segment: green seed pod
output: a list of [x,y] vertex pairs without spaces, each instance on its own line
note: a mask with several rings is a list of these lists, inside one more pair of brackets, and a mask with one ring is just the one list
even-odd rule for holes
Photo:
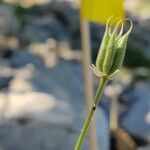
[[[98,69],[100,73],[98,74],[103,74],[106,76],[112,75],[112,74],[118,70],[119,70],[122,65],[122,64],[124,57],[127,43],[128,37],[132,30],[133,24],[132,26],[132,21],[128,19],[130,21],[131,25],[131,26],[127,33],[123,35],[122,36],[123,30],[123,25],[122,20],[118,21],[111,34],[108,24],[110,20],[110,18],[107,23],[105,33],[99,50],[96,62],[96,65],[97,71]],[[120,24],[122,24],[121,29],[120,28]],[[120,30],[120,32],[118,34],[119,28]]]
[[106,51],[107,49],[107,45],[109,41],[109,32],[108,34],[109,30],[108,23],[111,18],[109,18],[107,22],[106,28],[104,34],[100,47],[97,57],[96,62],[96,67],[100,70],[102,71],[102,67],[105,56]]
[[132,22],[131,21],[131,26],[127,33],[118,39],[117,43],[116,44],[116,51],[112,67],[111,66],[110,74],[117,70],[117,69],[119,70],[122,65],[124,59],[126,48],[127,43],[129,34],[131,33],[133,25],[132,26]]
[[117,32],[119,27],[119,25],[121,22],[120,20],[115,27],[112,34],[110,36],[109,43],[108,41],[107,49],[105,55],[104,61],[103,64],[103,68],[102,70],[104,74],[109,74],[111,67],[112,66],[116,51],[115,45],[116,43]]

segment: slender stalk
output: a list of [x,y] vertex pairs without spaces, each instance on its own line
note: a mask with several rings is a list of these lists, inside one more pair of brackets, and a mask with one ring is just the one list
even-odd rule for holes
[[102,77],[99,83],[98,88],[95,95],[93,102],[93,103],[88,114],[86,118],[82,129],[79,137],[75,146],[74,150],[80,150],[83,142],[85,138],[87,131],[88,128],[91,120],[98,104],[100,100],[100,96],[101,97],[105,86],[107,82],[107,79],[103,78]]
[[[85,107],[87,111],[89,109],[91,105],[91,101],[93,98],[94,93],[93,92],[93,73],[89,71],[89,67],[91,64],[91,45],[90,32],[89,23],[86,21],[81,19],[80,22],[81,33],[82,53],[83,72],[84,80],[84,84],[85,102]],[[93,119],[90,124],[88,130],[88,141],[89,149],[94,150],[98,150],[97,145],[97,140],[96,136],[95,127],[94,119]]]

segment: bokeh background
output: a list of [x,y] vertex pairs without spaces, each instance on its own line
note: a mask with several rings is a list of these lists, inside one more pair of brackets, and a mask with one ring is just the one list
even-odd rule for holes
[[[79,19],[79,0],[0,0],[0,150],[73,150],[83,122],[86,115],[85,111],[84,83],[82,63],[81,46]],[[127,17],[134,21],[134,28],[129,40],[123,68],[115,80],[107,85],[101,103],[95,115],[97,142],[100,150],[149,150],[150,148],[150,0],[124,0]],[[90,22],[92,54],[92,60],[94,64],[102,36],[104,31],[104,26],[92,23]],[[83,146],[83,150],[88,150],[88,141],[87,138]],[[94,77],[95,89],[96,89],[98,79]],[[117,125],[117,130],[113,130],[113,124]],[[118,121],[116,121],[116,113]]]

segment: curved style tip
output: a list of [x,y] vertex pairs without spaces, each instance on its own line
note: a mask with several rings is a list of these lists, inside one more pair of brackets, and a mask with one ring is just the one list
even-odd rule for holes
[[131,19],[128,18],[125,20],[130,22],[130,27],[124,36],[128,36],[131,32],[133,27],[133,23]]
[[110,20],[115,16],[111,15],[113,16],[109,17],[106,23],[106,31],[109,27],[110,25],[111,27]]
[[[118,30],[120,29],[118,29],[120,24],[122,24],[122,19],[120,19],[116,24],[113,30],[113,31],[112,35],[116,35],[117,37]],[[123,30],[123,29],[122,28],[122,30]]]
[[133,26],[133,23],[131,19],[129,18],[125,19],[128,21],[128,19],[130,23],[130,27],[128,31],[132,30]]
[[124,26],[123,22],[121,22],[121,27],[117,37],[117,41],[122,35],[123,33]]
[[118,36],[120,37],[123,33],[123,29],[124,25],[122,21],[121,26],[121,28],[119,33]]
[[[110,18],[106,21],[109,21],[107,23],[109,24],[106,25],[108,29],[109,37],[112,33],[112,30],[116,30],[117,30],[116,27],[117,29],[119,25],[121,22],[121,28],[119,34],[118,32],[119,36],[122,35],[123,31],[123,23],[124,19],[122,19],[119,17],[114,18],[111,22],[110,24],[110,19],[111,21],[112,17]],[[113,24],[114,26],[116,23],[116,25],[117,26],[113,27],[113,29],[112,28]]]

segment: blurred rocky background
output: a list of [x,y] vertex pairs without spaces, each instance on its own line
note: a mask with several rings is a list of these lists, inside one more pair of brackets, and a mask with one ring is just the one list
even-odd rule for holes
[[[84,91],[84,84],[82,72],[82,65],[79,20],[79,0],[0,0],[0,150],[72,150],[80,131],[84,119],[86,114],[84,110],[85,106]],[[150,150],[150,57],[150,0],[125,0],[127,15],[134,23],[134,28],[128,44],[124,65],[123,69],[114,82],[110,82],[106,89],[100,106],[96,113],[96,133],[100,150],[125,150],[122,148],[118,148],[120,143],[120,136],[127,139],[129,145],[137,145],[129,149]],[[94,63],[102,36],[104,31],[104,26],[91,23],[90,25],[92,45],[92,58]],[[113,101],[113,90],[117,90],[116,94],[118,121],[118,129],[115,133],[110,131],[109,127],[111,118],[110,112]],[[88,144],[86,139],[82,150],[87,150]],[[95,77],[95,89],[97,80]]]

